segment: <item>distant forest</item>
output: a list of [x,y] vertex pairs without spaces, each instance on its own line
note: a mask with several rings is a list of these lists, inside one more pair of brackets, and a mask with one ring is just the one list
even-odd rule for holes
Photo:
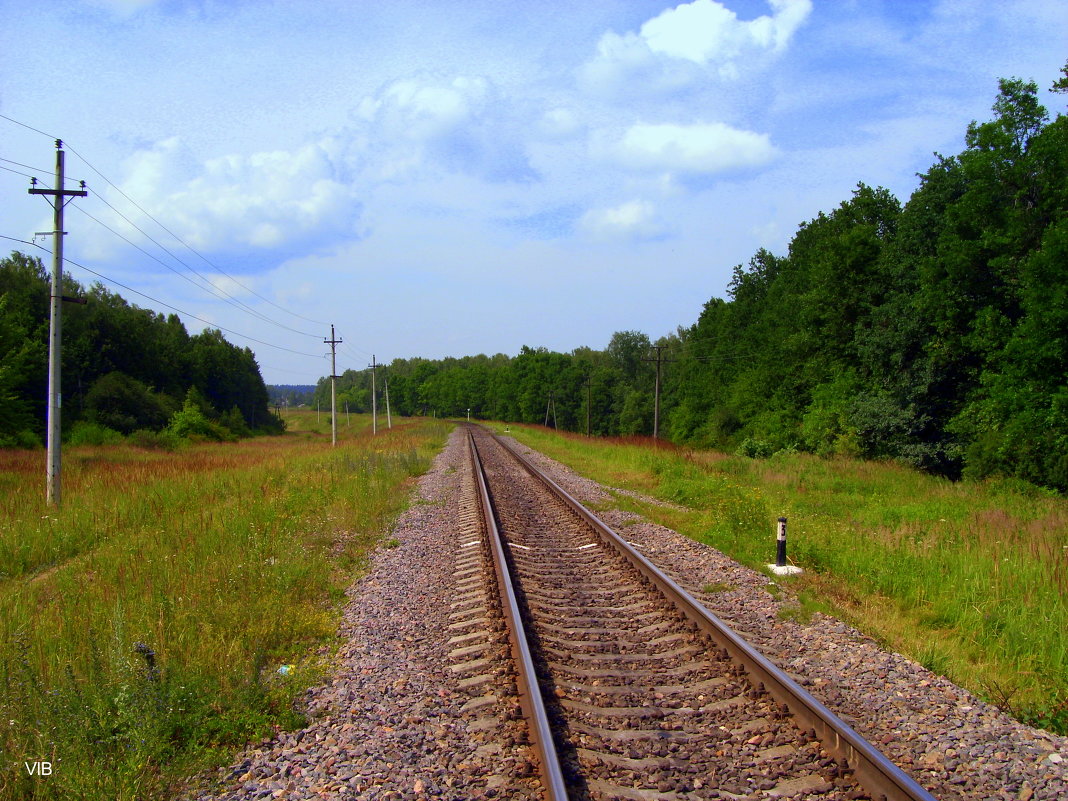
[[[1068,118],[1060,114],[1051,122],[1033,82],[1002,80],[990,121],[968,125],[964,150],[957,156],[938,156],[904,207],[888,190],[860,185],[841,206],[800,226],[783,256],[761,250],[734,271],[726,299],[711,298],[695,323],[655,342],[638,331],[617,332],[604,350],[581,348],[566,354],[524,347],[519,354],[440,359],[397,359],[378,374],[379,393],[387,380],[393,413],[475,417],[548,424],[585,432],[588,417],[594,435],[650,434],[654,426],[655,347],[662,358],[660,435],[680,444],[735,449],[756,456],[789,449],[897,460],[950,477],[1003,474],[1065,491],[1068,484]],[[348,371],[339,379],[339,401],[363,412],[370,409],[370,371]],[[316,391],[320,401],[329,406],[329,380],[322,379]],[[1068,91],[1068,66],[1053,90]]]
[[316,399],[316,385],[268,385],[267,389],[270,403],[274,406],[278,407],[295,408],[301,406],[315,405]]
[[[252,351],[229,343],[217,329],[190,336],[176,314],[166,316],[133,305],[97,283],[88,289],[64,275],[63,296],[84,298],[85,304],[64,304],[62,328],[62,424],[65,437],[96,444],[132,435],[143,445],[170,446],[178,439],[232,439],[258,432],[270,433],[285,430],[282,421],[268,409],[268,395]],[[44,436],[48,390],[48,360],[50,275],[40,260],[17,252],[0,261],[0,447],[38,447]]]

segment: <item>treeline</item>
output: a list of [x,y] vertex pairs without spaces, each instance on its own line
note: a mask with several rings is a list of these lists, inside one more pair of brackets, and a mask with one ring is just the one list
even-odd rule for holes
[[[279,432],[285,429],[280,419],[269,411],[267,391],[251,350],[231,345],[217,329],[190,336],[176,314],[166,316],[133,305],[97,283],[87,289],[65,275],[62,295],[86,299],[84,304],[64,303],[62,329],[62,421],[64,436],[87,441],[111,441],[129,435],[146,444],[168,444],[179,438],[233,439],[257,432]],[[33,447],[42,443],[47,410],[50,277],[41,260],[16,252],[0,262],[0,447]]]
[[[593,434],[644,433],[651,429],[654,380],[646,362],[651,344],[647,336],[638,332],[618,332],[603,352],[583,347],[568,354],[524,347],[516,357],[483,355],[439,360],[398,359],[378,369],[375,379],[378,408],[384,412],[387,389],[392,413],[403,415],[465,416],[468,412],[475,418],[547,423],[566,429],[585,431],[587,400]],[[361,412],[371,411],[372,371],[345,371],[338,379],[338,407]],[[317,385],[316,398],[322,408],[330,408],[330,382],[326,377]]]
[[[378,375],[380,394],[387,377],[393,412],[462,415],[551,424],[584,432],[588,413],[593,434],[652,433],[656,344],[663,358],[661,434],[676,442],[738,449],[756,456],[784,449],[896,459],[947,476],[1004,474],[1066,491],[1068,484],[1068,117],[1052,119],[1037,100],[1037,85],[1016,79],[1001,81],[992,121],[969,125],[961,154],[938,157],[904,207],[888,191],[862,185],[838,208],[801,225],[783,256],[760,250],[745,267],[735,268],[727,299],[710,299],[696,323],[654,343],[638,332],[617,332],[603,352],[584,348],[565,354],[525,348],[516,356],[397,360]],[[356,411],[369,409],[370,374],[346,372],[339,381],[340,398]],[[329,381],[323,380],[317,390],[321,403],[329,403]]]
[[293,408],[315,404],[316,385],[266,385],[271,406]]

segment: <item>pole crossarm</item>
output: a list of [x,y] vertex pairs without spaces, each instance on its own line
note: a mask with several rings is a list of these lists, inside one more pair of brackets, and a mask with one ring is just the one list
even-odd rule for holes
[[39,189],[31,187],[27,190],[29,194],[68,197],[87,197],[88,190],[77,190],[43,189]]

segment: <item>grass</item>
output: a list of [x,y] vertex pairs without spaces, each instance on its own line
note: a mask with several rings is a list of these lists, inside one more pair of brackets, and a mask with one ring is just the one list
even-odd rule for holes
[[[333,651],[344,590],[364,568],[369,551],[378,544],[406,503],[411,482],[443,444],[449,427],[436,421],[406,422],[371,438],[368,418],[353,417],[351,428],[339,425],[339,447],[331,448],[329,418],[289,412],[290,434],[229,444],[202,444],[167,453],[123,446],[70,448],[64,454],[64,504],[59,510],[44,506],[43,453],[0,451],[0,799],[152,799],[169,797],[185,776],[225,760],[235,749],[276,729],[300,725],[292,702],[322,674]],[[51,776],[30,775],[24,763],[51,762]]]
[[800,577],[775,579],[798,594],[800,606],[785,615],[804,623],[814,611],[828,611],[1030,723],[1068,734],[1068,499],[1015,481],[951,482],[894,464],[783,453],[765,460],[680,449],[650,441],[593,440],[534,427],[512,426],[512,435],[594,479],[614,487],[637,490],[679,506],[649,505],[619,493],[616,504],[713,546],[757,570],[775,559],[775,518],[788,517],[789,560],[806,569]]

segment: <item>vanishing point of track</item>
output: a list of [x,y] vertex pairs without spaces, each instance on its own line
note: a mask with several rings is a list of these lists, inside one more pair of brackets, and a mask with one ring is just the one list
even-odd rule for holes
[[925,790],[611,530],[503,442],[480,428],[469,428],[472,513],[489,582],[495,584],[515,665],[515,680],[546,799],[634,799],[638,801],[808,797],[839,799],[934,800]]

